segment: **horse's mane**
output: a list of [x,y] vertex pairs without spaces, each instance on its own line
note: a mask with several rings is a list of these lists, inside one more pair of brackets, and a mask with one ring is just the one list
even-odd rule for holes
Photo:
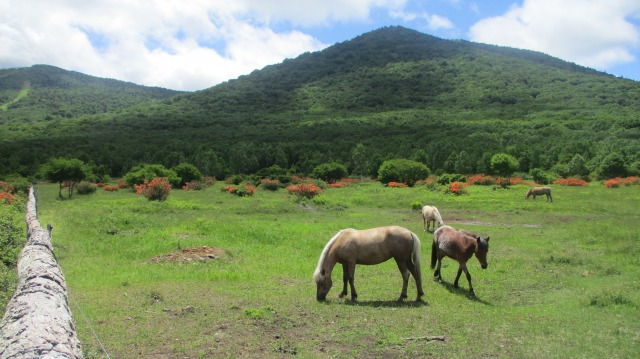
[[337,234],[332,237],[325,246],[321,254],[319,259],[318,264],[314,272],[313,278],[315,283],[319,283],[322,279],[322,275],[321,273],[324,262],[329,251],[333,244],[336,240],[338,237],[344,230],[340,230]]
[[432,207],[434,208],[434,212],[437,218],[438,226],[446,225],[445,224],[439,212],[439,211],[436,207]]

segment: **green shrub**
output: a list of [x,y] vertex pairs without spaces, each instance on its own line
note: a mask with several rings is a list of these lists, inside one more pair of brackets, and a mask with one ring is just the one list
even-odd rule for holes
[[430,172],[429,168],[422,163],[405,159],[394,159],[383,162],[378,171],[378,177],[379,181],[386,185],[390,182],[398,182],[406,184],[411,187],[418,181],[426,178],[429,176]]
[[455,182],[461,182],[465,183],[467,182],[467,178],[463,175],[459,174],[443,174],[438,178],[437,183],[443,185],[448,185]]
[[411,205],[412,210],[421,210],[423,206],[422,207],[422,203],[418,201],[414,201]]
[[328,183],[334,183],[347,176],[348,172],[347,168],[343,165],[336,162],[327,163],[321,164],[315,167],[312,172],[312,177],[315,178],[320,179]]
[[124,181],[128,187],[133,188],[137,185],[141,185],[146,181],[150,182],[155,178],[165,178],[169,183],[175,187],[180,185],[181,180],[178,176],[175,171],[166,168],[162,165],[156,164],[143,164],[145,165],[136,166],[124,176]]
[[79,195],[85,195],[95,193],[97,190],[97,185],[93,183],[87,182],[81,182],[76,185],[76,190]]
[[177,175],[180,179],[179,187],[183,187],[186,183],[198,181],[202,181],[202,175],[200,171],[199,171],[197,167],[189,163],[182,163],[172,168]]

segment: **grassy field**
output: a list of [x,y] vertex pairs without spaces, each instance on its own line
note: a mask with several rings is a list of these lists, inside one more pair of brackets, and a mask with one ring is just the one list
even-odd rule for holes
[[[239,197],[219,191],[220,183],[204,191],[173,191],[166,202],[151,202],[129,191],[109,192],[101,190],[91,196],[76,196],[71,200],[56,200],[57,185],[39,186],[39,219],[44,226],[52,223],[54,248],[69,285],[77,329],[87,357],[102,357],[98,338],[113,358],[303,357],[528,357],[566,357],[615,358],[636,357],[640,351],[640,191],[638,186],[610,189],[595,183],[588,187],[554,187],[554,204],[524,199],[526,186],[496,191],[484,186],[469,186],[469,195],[457,196],[427,191],[425,187],[387,188],[373,181],[344,187],[325,190],[318,203],[297,204],[283,189],[275,192],[260,190],[252,197]],[[359,296],[357,304],[338,299],[341,269],[337,267],[329,302],[317,303],[312,275],[324,245],[338,230],[349,227],[361,229],[386,225],[399,225],[414,231],[422,241],[422,268],[427,304],[395,303],[403,283],[394,262],[356,268],[355,281]],[[458,264],[447,258],[443,263],[443,284],[434,282],[429,264],[432,235],[424,232],[419,212],[411,209],[413,201],[437,206],[447,224],[491,237],[488,269],[483,271],[474,257],[468,262],[477,299],[469,299],[464,275],[457,290],[452,286]],[[224,252],[217,258],[204,262],[178,263],[153,260],[178,250],[204,246],[219,248]],[[410,284],[408,296],[415,299],[415,284]]]

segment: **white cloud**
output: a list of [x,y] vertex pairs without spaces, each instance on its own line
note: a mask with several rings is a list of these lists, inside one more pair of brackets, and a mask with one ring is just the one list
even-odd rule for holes
[[403,7],[406,0],[351,0],[329,1],[267,0],[175,0],[137,1],[115,0],[87,1],[82,0],[52,1],[24,0],[19,2],[0,1],[0,68],[29,66],[35,64],[48,64],[97,76],[125,80],[146,85],[188,90],[202,89],[307,51],[316,51],[327,46],[311,36],[282,25],[278,31],[269,28],[274,24],[291,24],[303,26],[315,26],[337,21],[366,21],[372,8],[394,9]]
[[640,3],[636,0],[525,0],[521,6],[514,6],[501,16],[481,20],[470,28],[470,39],[474,41],[541,51],[554,56],[583,65],[600,69],[606,69],[612,66],[634,61],[633,50],[640,45],[640,29],[630,19],[640,16]]

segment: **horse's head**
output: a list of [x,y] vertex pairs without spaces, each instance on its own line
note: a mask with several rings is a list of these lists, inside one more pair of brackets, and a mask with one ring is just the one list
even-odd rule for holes
[[528,199],[532,193],[532,191],[533,190],[529,189],[526,194],[525,197],[525,199]]
[[318,301],[325,301],[326,297],[332,286],[332,280],[330,275],[326,275],[326,271],[324,268],[319,272],[314,275],[314,280],[317,285],[317,293],[316,297]]
[[481,265],[482,269],[486,269],[488,266],[487,259],[487,255],[489,248],[489,237],[483,238],[485,237],[478,237],[480,236],[476,237],[477,243],[477,249],[475,253],[475,254]]

